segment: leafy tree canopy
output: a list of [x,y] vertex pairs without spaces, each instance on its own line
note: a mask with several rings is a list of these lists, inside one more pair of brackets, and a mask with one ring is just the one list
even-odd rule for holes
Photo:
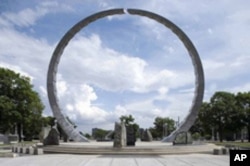
[[150,130],[154,138],[162,138],[162,137],[167,135],[171,133],[174,129],[175,131],[175,121],[172,119],[168,117],[156,117],[154,123],[154,128],[151,128]]
[[227,140],[234,139],[232,135],[239,132],[246,127],[247,128],[249,137],[250,129],[250,92],[239,93],[236,95],[228,92],[218,91],[211,97],[210,102],[204,102],[201,107],[199,111],[198,117],[195,123],[191,128],[191,132],[198,132],[204,136],[208,135],[212,135],[216,137],[218,132],[220,140],[227,139]]
[[132,115],[122,115],[120,118],[120,120],[124,122],[126,124],[124,125],[129,125],[133,123],[135,119],[134,118]]
[[24,136],[29,137],[33,136],[36,134],[38,134],[41,129],[42,123],[42,110],[45,108],[37,92],[35,92],[29,78],[13,71],[5,68],[0,68],[0,126],[3,133],[10,132],[17,126],[19,137],[21,140],[21,128],[23,128]]
[[246,127],[248,132],[248,142],[250,142],[250,92],[242,92],[244,93],[239,92],[236,96],[237,110],[238,108],[241,112],[241,119],[243,123]]

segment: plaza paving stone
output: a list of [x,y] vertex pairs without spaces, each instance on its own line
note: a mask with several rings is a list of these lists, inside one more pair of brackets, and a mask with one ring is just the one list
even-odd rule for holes
[[202,166],[229,166],[229,155],[222,155],[200,154],[175,155],[140,155],[142,156],[136,155],[81,155],[59,154],[46,154],[44,155],[22,156],[14,158],[0,158],[0,165],[3,166]]
[[[146,148],[153,149],[164,149],[170,152],[171,155],[159,155],[146,154],[142,155],[140,154],[112,155],[104,154],[100,155],[70,154],[54,154],[32,155],[24,155],[22,154],[18,157],[10,158],[4,157],[0,157],[0,166],[192,166],[229,166],[229,155],[212,155],[212,149],[216,147],[217,149],[217,146],[209,144],[189,146],[174,146],[170,143],[163,143],[155,141],[156,142],[137,142],[136,147],[134,148],[142,149]],[[97,142],[93,141],[89,143],[61,143],[61,146],[69,146],[73,148],[78,147],[86,147],[91,148],[98,148],[103,149],[108,148],[108,149],[112,148],[112,142]],[[196,148],[203,149],[208,149],[209,153],[204,154],[196,153]],[[178,152],[185,152],[188,150],[190,154],[182,154]]]

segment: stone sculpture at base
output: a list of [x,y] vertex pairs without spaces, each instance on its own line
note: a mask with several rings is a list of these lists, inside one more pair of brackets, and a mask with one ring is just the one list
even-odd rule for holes
[[39,138],[40,142],[43,142],[46,137],[47,137],[51,129],[51,127],[43,127],[40,133],[39,134]]
[[136,135],[135,130],[133,126],[126,126],[126,135],[127,133],[126,138],[127,138],[126,145],[129,146],[135,146],[136,139]]
[[52,128],[49,133],[47,137],[44,139],[43,143],[45,146],[48,145],[59,145],[59,132],[56,130],[58,129]]
[[149,142],[153,141],[153,138],[151,132],[147,129],[145,130],[144,130],[142,134],[141,141],[145,141]]
[[118,123],[119,122],[115,122],[114,135],[114,142],[113,147],[118,148],[125,147],[127,142],[126,139],[126,128],[124,122]]
[[177,134],[174,141],[173,140],[173,145],[184,144],[192,144],[192,138],[190,133],[188,132],[181,132]]

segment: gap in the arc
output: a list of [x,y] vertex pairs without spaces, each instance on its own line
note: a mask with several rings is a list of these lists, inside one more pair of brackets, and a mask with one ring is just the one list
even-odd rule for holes
[[125,14],[129,14],[128,10],[126,9],[128,8],[124,8],[123,11]]

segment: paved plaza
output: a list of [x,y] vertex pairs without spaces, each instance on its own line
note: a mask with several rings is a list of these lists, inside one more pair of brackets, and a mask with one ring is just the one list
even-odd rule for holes
[[[212,149],[218,147],[211,144],[198,145],[180,146],[173,146],[169,143],[163,143],[159,141],[154,141],[152,142],[137,142],[136,147],[132,148],[127,147],[128,151],[146,149],[144,150],[157,149],[159,150],[164,149],[169,153],[163,154],[156,154],[152,156],[153,152],[147,155],[146,153],[137,153],[133,155],[129,154],[118,155],[117,153],[112,154],[90,155],[83,154],[51,154],[35,155],[19,154],[20,156],[12,158],[4,157],[0,157],[0,166],[192,166],[229,166],[229,155],[212,155]],[[91,150],[96,149],[94,148],[107,150],[112,149],[112,142],[97,142],[93,141],[88,143],[61,143],[60,146],[66,147],[71,146],[75,151],[79,150],[85,150],[89,154]],[[208,151],[208,153],[197,153],[198,149]],[[81,149],[82,146],[86,149]]]
[[154,156],[150,155],[148,156],[142,155],[144,156],[132,155],[80,155],[58,154],[45,154],[47,155],[29,156],[22,156],[14,158],[0,158],[0,165],[3,166],[63,166],[202,166],[229,166],[229,155],[221,155],[199,154],[177,155],[158,155]]

